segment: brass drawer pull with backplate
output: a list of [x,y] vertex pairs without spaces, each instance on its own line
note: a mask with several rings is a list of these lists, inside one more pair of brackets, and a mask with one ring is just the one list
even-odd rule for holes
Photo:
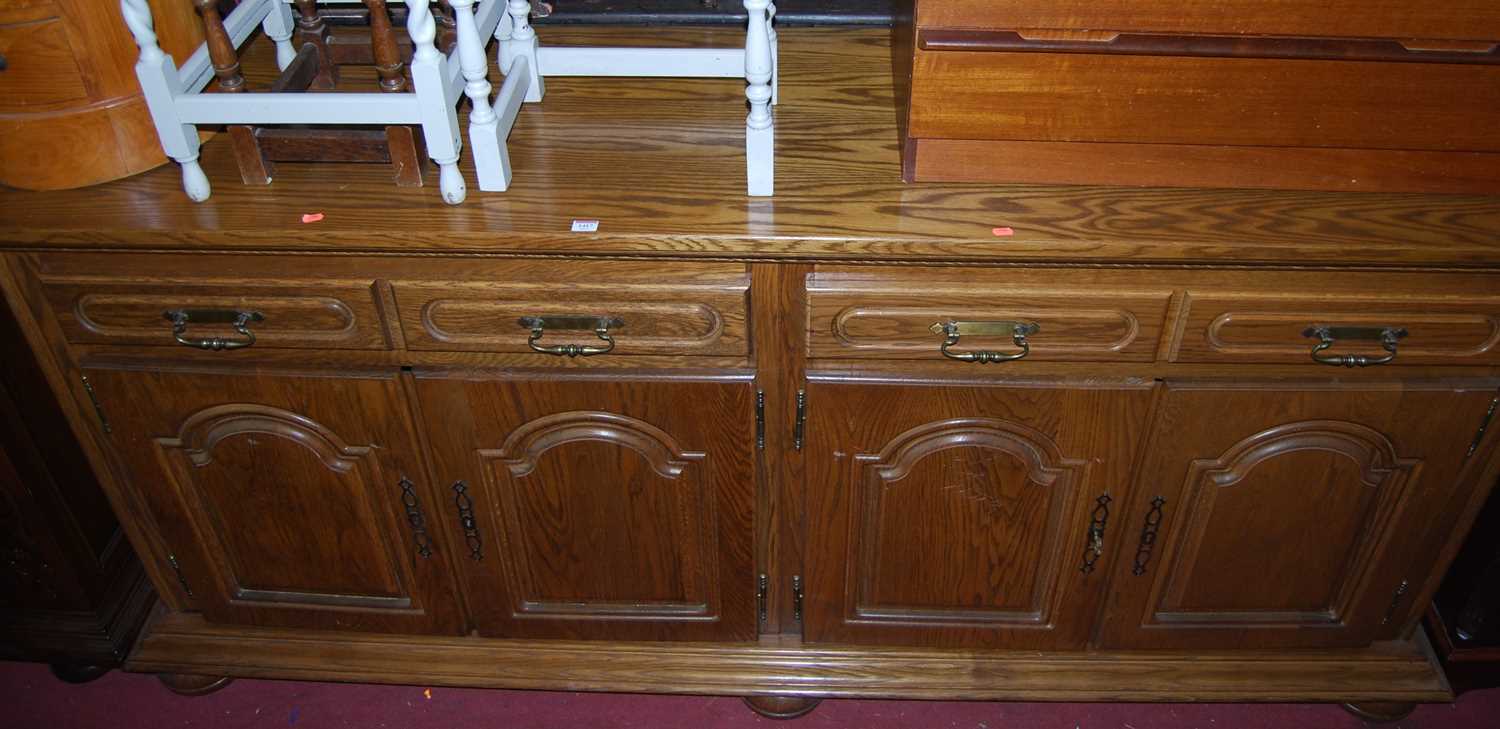
[[[527,342],[530,348],[537,352],[566,357],[590,356],[610,353],[616,346],[609,330],[622,328],[625,324],[620,317],[600,316],[528,316],[519,318],[518,323],[522,328],[531,330]],[[607,343],[604,347],[573,344],[563,344],[545,347],[537,344],[548,329],[555,330],[592,330],[599,339]]]
[[[931,324],[930,331],[946,337],[940,348],[941,355],[954,360],[978,363],[1002,362],[1022,359],[1029,354],[1028,336],[1038,333],[1040,329],[1039,323],[1002,320],[998,321],[951,321]],[[977,350],[969,352],[954,352],[949,349],[958,343],[962,335],[977,336],[997,336],[1010,335],[1015,345],[1020,348],[1020,352],[1004,353],[995,351]]]
[[[255,344],[257,338],[248,326],[252,323],[264,322],[265,316],[257,311],[245,311],[226,309],[176,309],[163,312],[163,317],[172,324],[172,333],[175,341],[184,346],[213,351],[222,351],[246,348]],[[243,339],[231,339],[220,337],[189,338],[186,334],[190,323],[207,324],[229,324]]]
[[[1313,325],[1302,331],[1304,337],[1315,338],[1320,341],[1311,349],[1311,357],[1316,362],[1331,366],[1362,367],[1391,363],[1396,358],[1398,341],[1408,335],[1408,331],[1401,327],[1370,327]],[[1387,354],[1377,357],[1356,354],[1326,355],[1320,354],[1342,339],[1378,341]]]

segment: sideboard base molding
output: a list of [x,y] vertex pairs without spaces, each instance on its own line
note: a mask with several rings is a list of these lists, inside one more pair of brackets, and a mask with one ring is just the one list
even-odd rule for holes
[[552,690],[582,690],[747,696],[856,697],[1046,701],[1232,701],[1368,703],[1449,702],[1453,697],[1425,637],[1376,644],[1367,649],[1338,651],[1104,652],[949,651],[853,646],[818,646],[768,639],[759,643],[620,643],[490,639],[474,637],[400,636],[213,625],[194,615],[161,613],[149,627],[125,665],[136,672],[227,675],[235,677]]

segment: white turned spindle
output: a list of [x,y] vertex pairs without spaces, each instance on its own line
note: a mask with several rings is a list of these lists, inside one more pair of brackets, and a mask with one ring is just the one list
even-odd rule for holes
[[489,98],[492,88],[487,78],[487,66],[482,42],[478,34],[473,10],[474,0],[450,0],[456,22],[457,42],[457,54],[462,74],[466,80],[465,91],[472,105],[470,116],[471,126],[478,124],[494,125],[495,117]]
[[159,60],[165,55],[158,44],[157,36],[154,31],[154,20],[146,0],[121,0],[121,11],[127,26],[140,50],[139,62],[154,62]]
[[264,20],[262,26],[267,36],[272,39],[275,45],[277,65],[280,70],[285,70],[294,60],[296,53],[290,40],[294,29],[294,23],[290,8],[287,3],[278,0],[272,4],[268,14]]
[[175,98],[181,91],[181,82],[172,59],[159,47],[149,6],[145,0],[121,0],[122,15],[140,50],[135,71],[164,152],[181,166],[183,189],[192,201],[201,202],[210,197],[211,187],[198,161],[200,144],[196,128],[181,121],[175,105]]
[[[539,63],[539,41],[535,32],[529,23],[531,4],[526,0],[508,0],[507,9],[509,24],[509,38],[501,44],[500,55],[500,65],[502,72],[508,74],[512,71],[515,58],[525,55],[528,59],[527,72],[530,76],[524,102],[541,102],[545,91]],[[505,26],[505,20],[500,25]]]
[[503,191],[509,186],[510,174],[503,144],[504,140],[500,138],[498,120],[490,101],[491,85],[487,78],[487,63],[484,51],[484,44],[479,35],[474,13],[474,0],[450,0],[456,22],[457,52],[461,72],[466,81],[465,92],[472,104],[469,119],[470,150],[474,161],[481,191]]
[[531,5],[529,0],[508,0],[507,11],[512,20],[512,38],[516,40],[524,40],[535,37],[535,30],[529,25],[529,18],[531,11]]
[[771,50],[772,76],[770,83],[772,94],[770,102],[773,106],[779,104],[779,67],[778,40],[774,20],[777,10],[776,6],[773,2],[767,5],[767,32]]
[[513,22],[508,12],[508,5],[505,11],[500,13],[494,33],[494,37],[496,41],[496,63],[502,74],[510,73],[511,62],[514,56],[509,50],[508,46],[513,34]]
[[748,84],[746,94],[750,108],[746,123],[746,146],[748,194],[752,196],[769,196],[773,194],[774,182],[774,122],[770,105],[772,94],[770,84],[773,74],[773,65],[766,11],[770,0],[743,0],[749,17],[746,38],[745,67]]
[[408,10],[407,29],[413,44],[413,55],[410,67],[414,90],[417,95],[424,137],[430,156],[439,167],[439,188],[444,201],[450,204],[459,204],[466,198],[467,188],[457,165],[461,147],[456,111],[456,98],[449,98],[446,92],[447,62],[435,47],[436,25],[427,0],[405,0]]

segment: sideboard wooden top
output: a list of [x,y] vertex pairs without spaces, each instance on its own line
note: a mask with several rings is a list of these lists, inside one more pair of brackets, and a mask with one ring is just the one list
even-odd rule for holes
[[[469,199],[457,207],[441,202],[432,166],[424,188],[397,189],[382,165],[282,164],[270,187],[242,186],[225,138],[210,140],[202,156],[214,190],[211,200],[195,205],[182,194],[175,164],[116,183],[67,192],[0,191],[0,247],[441,253],[1034,263],[1251,264],[1500,267],[1500,198],[1267,191],[902,183],[887,29],[790,28],[781,32],[781,104],[777,111],[776,197],[744,196],[743,85],[730,80],[548,79],[546,101],[523,110],[509,143],[516,176],[508,193],[480,193],[468,163]],[[640,29],[547,28],[543,42],[623,44]],[[733,45],[742,34],[721,29],[653,29],[646,42]],[[570,233],[574,219],[599,220],[598,233]],[[321,222],[302,223],[306,213],[322,213]]]

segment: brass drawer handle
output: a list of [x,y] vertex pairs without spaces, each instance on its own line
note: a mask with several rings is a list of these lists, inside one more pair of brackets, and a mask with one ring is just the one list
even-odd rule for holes
[[[165,311],[162,316],[173,324],[172,333],[176,341],[184,346],[213,351],[235,350],[252,346],[256,341],[256,335],[249,329],[250,324],[265,321],[264,315],[257,311],[245,311],[222,309],[178,309]],[[228,324],[244,339],[230,339],[218,337],[190,338],[186,336],[189,323],[212,324]]]
[[[615,347],[615,342],[610,333],[610,329],[619,329],[625,325],[620,317],[596,316],[529,316],[518,319],[518,325],[531,331],[527,343],[533,351],[552,355],[572,357],[601,355],[611,352]],[[557,330],[592,330],[599,339],[607,343],[606,347],[572,344],[564,344],[544,347],[537,344],[548,329]]]
[[[954,360],[979,363],[1002,362],[1022,359],[1029,354],[1028,336],[1039,332],[1040,326],[1037,322],[1002,321],[950,321],[931,324],[930,331],[946,337],[940,348],[941,355]],[[995,351],[976,350],[971,352],[954,352],[949,349],[958,343],[962,335],[981,336],[1007,335],[1011,336],[1014,343],[1021,351],[1013,353],[1003,353]]]
[[[1331,366],[1362,367],[1391,363],[1397,355],[1398,341],[1408,335],[1408,331],[1401,327],[1366,327],[1313,325],[1303,331],[1303,337],[1316,338],[1320,341],[1311,350],[1311,357],[1316,362]],[[1377,357],[1356,354],[1334,355],[1319,354],[1331,348],[1340,339],[1378,341],[1387,354]]]

